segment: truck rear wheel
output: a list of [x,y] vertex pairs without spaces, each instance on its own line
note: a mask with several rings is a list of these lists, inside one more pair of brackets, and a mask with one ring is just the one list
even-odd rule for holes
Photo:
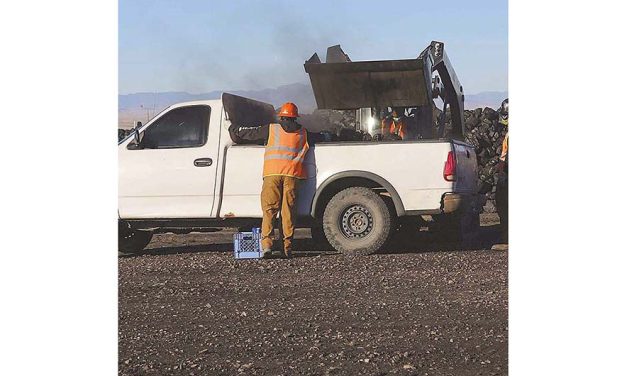
[[332,247],[346,255],[368,255],[376,252],[387,240],[391,230],[391,214],[383,199],[371,189],[364,187],[352,187],[343,190],[338,193],[330,200],[325,209],[323,217],[323,227],[325,235]]
[[141,252],[150,242],[153,236],[153,232],[151,231],[137,230],[125,229],[119,231],[118,248],[118,252],[133,253]]

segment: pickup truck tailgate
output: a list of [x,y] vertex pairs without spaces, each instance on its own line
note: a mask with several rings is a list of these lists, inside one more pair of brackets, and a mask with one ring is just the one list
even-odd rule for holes
[[476,156],[474,148],[467,144],[455,141],[452,144],[454,149],[456,160],[456,175],[457,179],[454,183],[453,188],[454,192],[465,193],[476,193],[478,189],[478,169]]

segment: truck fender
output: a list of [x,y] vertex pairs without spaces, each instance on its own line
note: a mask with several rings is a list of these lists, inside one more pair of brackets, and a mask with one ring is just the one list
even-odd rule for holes
[[311,212],[311,216],[315,218],[317,213],[316,210],[318,203],[326,188],[327,188],[334,183],[342,179],[353,178],[357,178],[369,180],[384,188],[389,193],[394,205],[396,213],[399,217],[405,215],[405,210],[401,199],[395,188],[384,178],[371,172],[356,170],[350,170],[348,171],[344,171],[333,175],[328,178],[317,188],[312,201]]

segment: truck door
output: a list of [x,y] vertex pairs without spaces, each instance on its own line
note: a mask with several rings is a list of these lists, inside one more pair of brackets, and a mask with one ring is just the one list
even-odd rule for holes
[[204,104],[175,107],[141,129],[139,146],[135,144],[132,139],[122,142],[119,146],[119,213],[121,218],[203,218],[211,217],[213,209],[221,114],[221,108],[213,108]]

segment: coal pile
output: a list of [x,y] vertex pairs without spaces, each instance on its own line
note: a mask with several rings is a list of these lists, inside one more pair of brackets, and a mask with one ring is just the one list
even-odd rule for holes
[[502,143],[507,131],[507,127],[499,123],[499,115],[498,111],[488,107],[464,111],[465,127],[465,136],[466,142],[474,146],[476,152],[479,169],[479,193],[486,195],[486,202],[482,211],[490,213],[496,212],[495,200],[496,190],[496,184],[498,177],[497,167],[502,148]]
[[118,129],[118,142],[119,142],[129,135],[132,131],[132,129]]

